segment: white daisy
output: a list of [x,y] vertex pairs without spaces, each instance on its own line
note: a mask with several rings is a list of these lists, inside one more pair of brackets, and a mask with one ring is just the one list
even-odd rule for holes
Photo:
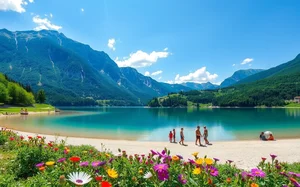
[[70,173],[68,177],[68,180],[72,182],[73,183],[78,186],[82,186],[88,183],[92,180],[91,176],[84,172],[72,172],[74,173]]
[[151,178],[153,176],[151,172],[147,172],[144,176],[145,179]]

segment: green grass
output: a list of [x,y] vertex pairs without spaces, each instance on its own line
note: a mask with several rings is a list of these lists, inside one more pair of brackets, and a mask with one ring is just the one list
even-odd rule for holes
[[29,111],[27,112],[46,112],[50,110],[50,111],[54,111],[55,109],[55,107],[51,105],[45,104],[34,104],[34,105],[30,107],[10,107],[6,108],[2,107],[2,109],[0,106],[0,113],[19,113],[21,110],[21,108],[25,109],[25,108]]
[[300,103],[290,103],[285,106],[286,107],[299,107],[300,109]]

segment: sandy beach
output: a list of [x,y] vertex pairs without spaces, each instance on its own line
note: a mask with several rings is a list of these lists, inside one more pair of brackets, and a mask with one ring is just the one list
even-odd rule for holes
[[[199,152],[199,156],[206,156],[213,158],[219,158],[222,164],[229,159],[234,161],[237,167],[244,169],[249,169],[253,168],[258,164],[262,157],[266,157],[270,161],[270,154],[278,155],[279,160],[291,163],[292,162],[300,162],[300,139],[282,139],[275,141],[271,141],[265,142],[256,140],[250,141],[236,141],[212,142],[213,145],[202,147],[196,146],[194,142],[186,142],[187,146],[180,146],[182,145],[166,142],[145,142],[137,141],[115,140],[80,138],[59,136],[38,134],[45,137],[47,141],[54,141],[57,137],[57,140],[66,139],[68,145],[81,145],[83,144],[95,146],[99,150],[103,149],[102,144],[116,155],[119,147],[122,150],[126,150],[128,154],[147,154],[151,149],[159,151],[163,150],[165,147],[171,150],[171,154],[177,154],[182,155],[184,159],[193,158],[192,153],[195,152]],[[29,136],[35,136],[38,135],[34,133],[24,132],[13,130],[17,133],[26,137]]]

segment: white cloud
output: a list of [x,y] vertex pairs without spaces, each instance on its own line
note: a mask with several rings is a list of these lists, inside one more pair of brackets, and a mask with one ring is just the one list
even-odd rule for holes
[[147,71],[143,74],[146,76],[150,76],[150,72],[148,71]]
[[62,27],[51,23],[51,21],[46,18],[40,18],[38,15],[33,17],[33,22],[37,24],[37,27],[34,28],[34,30],[38,30],[37,31],[45,29],[46,30],[57,30],[62,29]]
[[237,65],[235,64],[231,65],[233,66]]
[[113,38],[112,38],[108,40],[108,44],[107,44],[109,48],[113,50],[114,52],[116,48],[114,47],[116,43],[115,39]]
[[241,65],[244,65],[249,63],[253,61],[255,59],[251,58],[248,58],[244,59],[241,63]]
[[159,77],[158,80],[161,80],[162,78],[163,77]]
[[157,62],[158,59],[161,58],[166,58],[171,54],[167,51],[158,52],[154,51],[149,54],[140,50],[136,51],[138,52],[132,53],[130,54],[129,58],[123,60],[115,60],[119,67],[130,67],[137,68],[150,66]]
[[51,12],[50,15],[51,19],[53,16],[53,14]]
[[22,13],[26,11],[24,7],[23,6],[23,5],[27,5],[27,2],[24,0],[0,0],[0,11],[14,11],[20,13]]
[[164,71],[160,70],[155,72],[154,72],[150,75],[154,76],[164,73],[162,72]]
[[167,51],[168,50],[167,46],[165,49],[164,47],[164,51]]
[[35,1],[33,0],[29,0],[30,3],[33,3]]
[[82,13],[83,12],[86,11],[82,8],[80,9]]
[[212,82],[219,76],[216,74],[211,74],[210,72],[206,71],[206,67],[202,67],[194,72],[190,73],[189,74],[184,76],[179,76],[181,75],[177,74],[174,80],[175,81],[167,81],[167,83],[171,83],[172,84],[176,83],[179,84],[187,82],[204,83],[208,82]]

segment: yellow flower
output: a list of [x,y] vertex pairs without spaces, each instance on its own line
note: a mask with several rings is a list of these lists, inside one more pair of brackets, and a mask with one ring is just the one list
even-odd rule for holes
[[176,156],[172,156],[172,160],[174,161],[178,161],[179,159],[179,157],[175,155]]
[[208,165],[212,165],[213,164],[213,160],[209,158],[205,158],[205,163]]
[[259,185],[255,183],[251,183],[251,187],[259,187]]
[[139,174],[142,174],[143,172],[143,170],[141,168],[139,171]]
[[203,163],[203,159],[201,158],[197,159],[195,162],[197,163],[195,164],[201,165]]
[[113,178],[117,178],[118,177],[118,173],[113,169],[109,169],[108,168],[107,173],[109,176],[109,177]]
[[47,163],[46,161],[46,166],[51,166],[55,164],[55,162],[53,161],[48,161]]
[[197,157],[198,153],[199,152],[194,152],[192,155],[195,157]]
[[193,174],[197,175],[201,173],[201,169],[200,168],[196,168],[193,170]]
[[106,153],[104,154],[108,157],[110,157],[110,154]]

